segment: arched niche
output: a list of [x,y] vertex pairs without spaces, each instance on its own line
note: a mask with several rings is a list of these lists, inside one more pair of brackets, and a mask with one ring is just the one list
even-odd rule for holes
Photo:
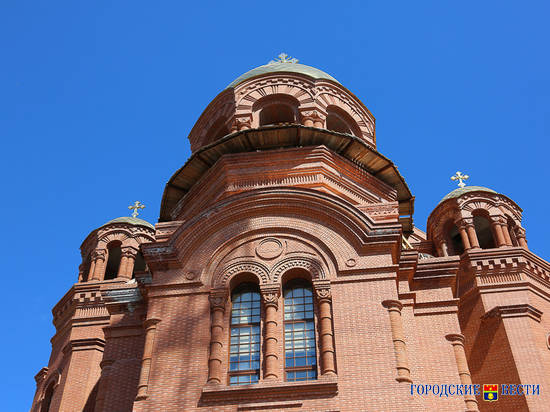
[[327,111],[326,122],[326,129],[342,133],[350,134],[356,136],[361,136],[361,132],[357,124],[352,117],[348,115],[345,111],[338,107],[333,105],[329,105],[326,110]]
[[227,125],[228,119],[224,117],[220,117],[211,125],[206,133],[204,144],[212,143],[231,133]]
[[107,245],[108,255],[107,263],[105,269],[105,273],[104,280],[111,280],[116,278],[118,274],[121,258],[122,253],[121,250],[122,242],[116,240],[111,242]]
[[489,249],[497,247],[495,240],[495,235],[492,228],[491,222],[491,218],[486,210],[477,209],[472,212],[473,222],[480,249]]
[[287,124],[300,124],[300,117],[298,109],[300,103],[294,97],[282,94],[277,94],[264,97],[256,102],[252,107],[253,117],[253,125],[259,127],[268,125]]

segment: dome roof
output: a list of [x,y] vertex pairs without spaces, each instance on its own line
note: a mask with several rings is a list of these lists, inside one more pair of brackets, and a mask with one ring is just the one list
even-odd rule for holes
[[477,186],[464,186],[466,187],[456,189],[447,194],[439,203],[440,204],[447,200],[460,197],[461,196],[466,193],[473,192],[481,191],[490,193],[497,194],[497,192],[491,189],[485,187]]
[[328,74],[316,68],[298,63],[290,62],[284,61],[286,62],[272,62],[255,68],[247,72],[240,76],[227,86],[227,88],[232,88],[245,81],[251,78],[262,75],[267,74],[280,72],[283,73],[297,73],[305,75],[315,79],[324,79],[339,83],[337,80]]
[[102,227],[110,224],[123,223],[134,225],[139,225],[147,227],[151,229],[156,230],[155,229],[154,225],[144,220],[135,217],[127,216],[122,216],[124,217],[119,217],[115,219],[113,219],[104,224]]

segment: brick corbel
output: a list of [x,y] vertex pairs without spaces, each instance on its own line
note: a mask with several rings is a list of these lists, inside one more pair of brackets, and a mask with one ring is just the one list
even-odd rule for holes
[[67,343],[63,349],[64,354],[70,353],[78,351],[91,350],[97,350],[103,353],[105,345],[105,340],[98,338],[85,338],[83,339],[76,339],[72,340],[68,343]]
[[528,304],[517,304],[515,305],[510,305],[496,306],[481,316],[481,319],[484,320],[491,318],[497,318],[502,319],[506,318],[523,317],[528,317],[540,323],[543,312],[539,310],[533,306]]

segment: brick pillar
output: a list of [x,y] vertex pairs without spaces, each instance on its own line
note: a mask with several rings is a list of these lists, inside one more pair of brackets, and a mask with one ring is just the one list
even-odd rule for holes
[[100,412],[104,411],[104,407],[105,395],[109,387],[110,383],[110,375],[114,361],[115,360],[103,360],[100,364],[101,369],[101,373],[94,411],[95,412]]
[[506,246],[513,246],[512,240],[509,232],[508,223],[507,219],[504,217],[500,217],[496,219],[501,226],[502,231],[504,238],[504,242]]
[[78,283],[83,282],[85,274],[85,264],[83,263],[79,265],[78,270],[79,268]]
[[408,364],[408,358],[402,323],[401,312],[403,305],[398,300],[386,300],[381,303],[388,311],[389,315],[396,362],[397,376],[395,379],[399,382],[405,382],[412,383],[412,379],[410,377],[410,370]]
[[304,126],[320,128],[324,128],[324,120],[321,116],[319,112],[315,110],[305,110],[301,111],[301,118],[302,123]]
[[[471,385],[472,381],[464,348],[464,336],[461,334],[449,334],[444,337],[452,344],[459,375],[461,384],[467,385]],[[478,411],[478,404],[474,395],[464,395],[464,399],[466,406],[468,412]]]
[[464,249],[464,250],[468,250],[471,249],[471,246],[468,234],[466,230],[466,226],[465,222],[462,220],[458,222],[457,223],[457,228],[461,237],[463,243]]
[[504,235],[502,230],[502,226],[501,226],[499,217],[491,217],[491,225],[496,238],[495,240],[497,248],[498,247],[502,247],[506,245]]
[[517,227],[516,232],[516,237],[518,241],[520,247],[524,248],[528,251],[528,247],[526,239],[526,232],[524,228],[522,227]]
[[209,297],[211,312],[211,331],[210,350],[208,368],[209,366],[208,377],[208,383],[213,383],[220,384],[222,381],[222,366],[224,331],[224,315],[227,298],[225,291],[216,291],[211,293]]
[[107,249],[97,249],[92,252],[92,263],[90,272],[89,279],[97,281],[100,281],[104,279],[106,262],[107,256]]
[[448,248],[447,243],[445,240],[445,239],[437,237],[436,239],[435,237],[435,242],[439,255],[440,256],[444,256],[442,257],[448,256]]
[[479,242],[477,236],[474,225],[473,218],[465,218],[464,221],[465,228],[466,230],[471,248],[480,248]]
[[124,279],[131,279],[138,250],[131,246],[126,246],[121,248],[121,260],[117,277]]
[[317,301],[319,310],[319,331],[320,343],[321,375],[336,375],[335,360],[335,354],[333,338],[332,311],[332,299],[330,286],[330,282],[326,281],[315,281],[313,284]]
[[145,335],[145,339],[144,350],[141,369],[138,386],[138,392],[136,397],[136,401],[142,400],[147,398],[150,369],[151,369],[152,355],[155,339],[157,325],[161,320],[156,318],[151,318],[144,321]]
[[280,289],[278,285],[262,285],[261,290],[261,294],[264,305],[265,311],[264,344],[264,379],[278,379],[279,360],[277,344],[278,344],[277,333],[277,318],[278,304],[280,293]]

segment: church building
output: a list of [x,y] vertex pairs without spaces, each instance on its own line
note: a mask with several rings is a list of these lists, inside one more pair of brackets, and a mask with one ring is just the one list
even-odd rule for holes
[[[30,412],[313,411],[327,412],[400,411],[549,411],[550,399],[550,264],[529,251],[520,206],[505,195],[485,187],[465,185],[466,176],[457,171],[459,187],[442,198],[429,215],[426,234],[413,225],[414,197],[395,164],[378,151],[374,116],[358,98],[329,74],[284,55],[235,79],[208,105],[188,135],[192,154],[165,186],[158,222],[154,225],[137,217],[142,204],[135,202],[132,216],[115,218],[89,233],[80,247],[82,258],[74,284],[52,309],[55,331],[49,363],[36,374],[36,391]],[[484,385],[498,385],[496,395],[483,396]]]

